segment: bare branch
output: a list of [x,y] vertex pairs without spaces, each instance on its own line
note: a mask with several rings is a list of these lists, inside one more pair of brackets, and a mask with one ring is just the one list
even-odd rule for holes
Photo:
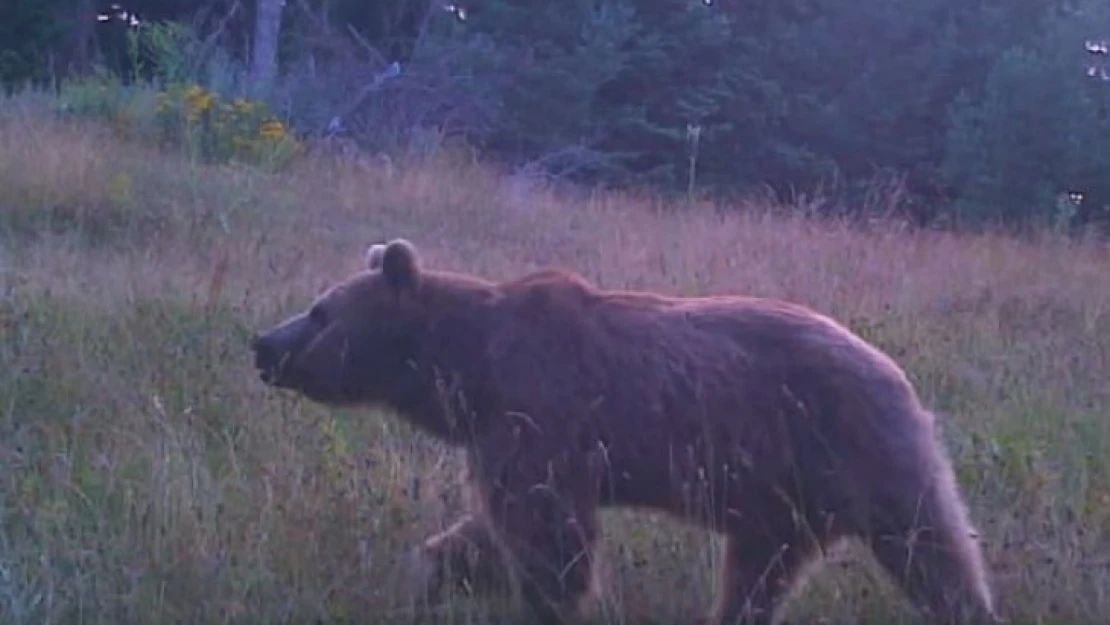
[[198,67],[202,65],[215,48],[220,38],[233,18],[234,18],[241,8],[241,4],[240,0],[234,0],[228,11],[220,20],[213,31],[208,35],[204,39],[194,61],[195,65],[194,70]]
[[349,24],[347,24],[347,29],[352,38],[376,60],[383,66],[387,66],[388,62],[385,56],[374,46],[357,32],[355,28]]

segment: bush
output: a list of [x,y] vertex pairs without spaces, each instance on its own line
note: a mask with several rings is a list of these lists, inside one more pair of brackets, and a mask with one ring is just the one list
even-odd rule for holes
[[162,146],[184,148],[190,155],[212,162],[243,162],[273,170],[280,169],[302,152],[302,145],[286,124],[272,115],[266,103],[239,97],[230,98],[194,83],[174,83],[159,91],[149,85],[125,85],[116,77],[100,71],[90,78],[65,84],[57,111],[65,115],[105,121],[120,138],[156,143]]
[[243,68],[227,57],[205,52],[205,47],[190,26],[175,22],[153,22],[126,33],[128,66],[126,79],[101,67],[87,77],[68,81],[62,87],[57,110],[64,115],[106,122],[122,138],[185,149],[189,155],[210,162],[242,162],[274,170],[282,167],[301,152],[302,146],[287,124],[273,115],[267,103],[239,96]]
[[265,103],[239,97],[228,100],[195,84],[176,84],[159,93],[155,112],[161,140],[184,146],[205,158],[222,161],[235,160],[276,167],[282,166],[301,151],[301,145],[283,122],[272,116]]

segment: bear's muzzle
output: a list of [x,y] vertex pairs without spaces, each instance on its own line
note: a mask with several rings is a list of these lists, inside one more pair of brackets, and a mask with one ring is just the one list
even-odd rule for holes
[[263,335],[257,335],[252,339],[250,347],[254,353],[254,363],[260,378],[265,384],[276,386],[280,383],[280,374],[284,363],[288,361],[288,352],[280,349],[276,346],[269,336]]
[[254,363],[262,381],[270,386],[291,388],[293,380],[289,379],[289,365],[294,356],[314,337],[314,329],[306,315],[302,314],[293,317],[265,332],[254,336],[251,341],[250,347],[254,354]]

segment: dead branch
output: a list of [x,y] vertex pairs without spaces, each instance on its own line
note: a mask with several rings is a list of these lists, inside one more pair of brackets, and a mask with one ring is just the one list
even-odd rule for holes
[[227,13],[221,18],[212,32],[208,35],[203,40],[195,61],[196,66],[201,66],[215,48],[220,38],[226,30],[230,22],[234,18],[241,8],[241,4],[240,0],[234,0]]

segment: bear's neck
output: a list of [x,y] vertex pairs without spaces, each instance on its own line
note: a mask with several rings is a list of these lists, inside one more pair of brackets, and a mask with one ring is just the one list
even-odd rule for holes
[[433,318],[422,333],[425,338],[415,350],[400,384],[395,385],[395,395],[390,403],[406,421],[435,438],[455,446],[467,446],[485,430],[486,418],[478,409],[490,409],[493,397],[487,383],[491,378],[486,357],[491,317],[487,298],[462,293],[452,301],[438,303],[446,312]]

